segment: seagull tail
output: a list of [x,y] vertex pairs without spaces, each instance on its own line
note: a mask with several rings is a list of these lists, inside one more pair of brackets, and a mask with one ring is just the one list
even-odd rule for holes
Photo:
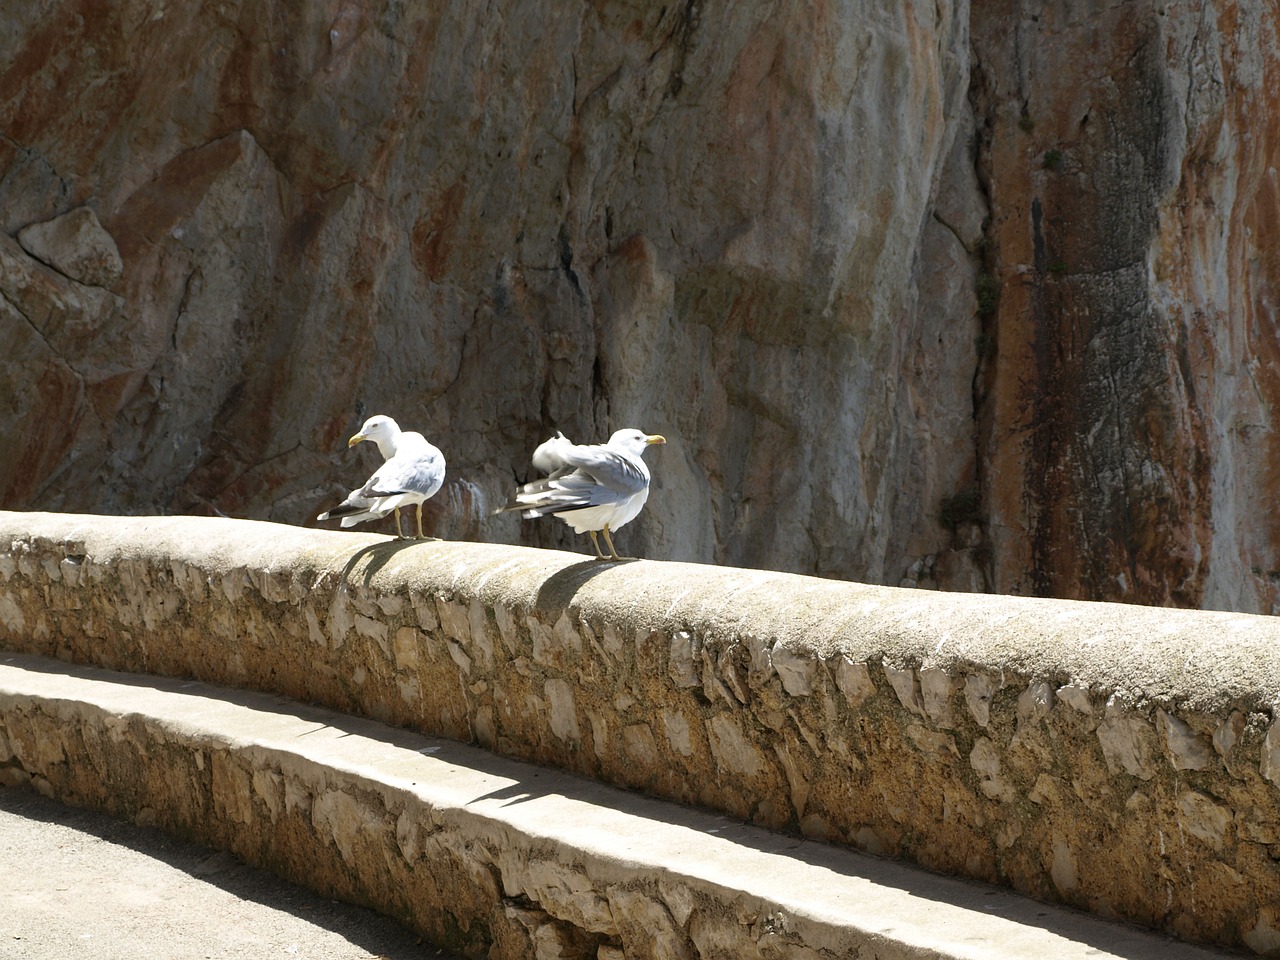
[[368,504],[364,505],[348,504],[344,503],[321,514],[316,519],[320,521],[331,519],[336,519],[348,516],[354,513],[363,512],[368,509]]

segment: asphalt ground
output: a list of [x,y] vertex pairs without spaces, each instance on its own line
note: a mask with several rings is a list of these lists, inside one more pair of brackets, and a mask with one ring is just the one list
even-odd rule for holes
[[440,950],[390,919],[366,909],[327,899],[237,860],[233,855],[178,841],[160,831],[58,803],[29,790],[0,788],[0,959],[5,960],[349,960],[461,960],[455,955]]

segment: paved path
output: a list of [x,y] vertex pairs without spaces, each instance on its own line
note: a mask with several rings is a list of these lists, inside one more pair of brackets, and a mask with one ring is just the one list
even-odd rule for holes
[[174,840],[164,833],[51,801],[31,791],[0,788],[0,960],[223,960],[228,957],[249,960],[456,960],[392,921],[373,912],[323,898],[238,861],[232,856]]

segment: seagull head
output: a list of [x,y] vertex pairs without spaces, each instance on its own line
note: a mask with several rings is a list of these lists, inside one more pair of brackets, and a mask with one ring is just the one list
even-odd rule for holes
[[353,447],[357,444],[366,440],[375,442],[381,448],[386,444],[390,444],[401,432],[399,427],[392,418],[382,415],[378,415],[368,419],[356,434],[349,439],[348,446]]
[[643,431],[632,428],[627,428],[615,432],[610,438],[607,445],[638,456],[642,455],[645,449],[650,445],[667,443],[665,437],[658,435],[647,435]]

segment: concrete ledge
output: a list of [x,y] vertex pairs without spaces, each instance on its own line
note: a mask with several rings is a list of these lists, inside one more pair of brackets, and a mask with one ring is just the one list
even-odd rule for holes
[[470,543],[401,543],[383,537],[201,518],[116,518],[0,513],[0,642],[9,648],[117,668],[259,688],[447,737],[803,835],[916,862],[1206,941],[1280,953],[1280,735],[1273,712],[1280,685],[1280,627],[1272,618],[879,588],[764,572],[665,563],[598,564],[571,554]]
[[47,794],[175,831],[272,869],[322,892],[387,911],[442,945],[492,960],[511,958],[843,957],[906,958],[1137,958],[1190,960],[1218,954],[1078,913],[817,844],[792,839],[443,741],[259,694],[75,667],[31,656],[0,656],[0,783],[31,785]]

